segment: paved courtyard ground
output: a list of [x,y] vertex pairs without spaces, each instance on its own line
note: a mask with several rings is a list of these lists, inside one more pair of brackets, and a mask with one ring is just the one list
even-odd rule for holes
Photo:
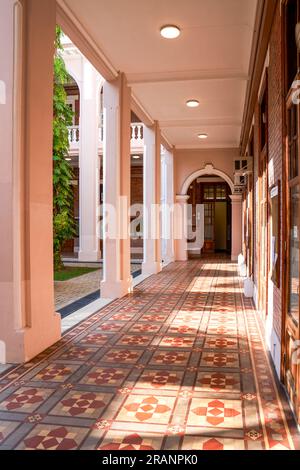
[[[100,268],[99,270],[77,277],[67,281],[57,281],[54,283],[55,301],[55,307],[57,311],[81,298],[86,296],[100,289],[100,283],[102,279],[102,269]],[[141,264],[131,264],[131,271],[134,272],[141,269]]]

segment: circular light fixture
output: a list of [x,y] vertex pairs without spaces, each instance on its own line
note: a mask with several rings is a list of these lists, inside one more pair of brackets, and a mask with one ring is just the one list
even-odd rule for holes
[[186,106],[191,108],[195,108],[199,106],[199,101],[195,99],[190,99],[192,100],[188,100],[186,103]]
[[198,135],[198,138],[203,140],[208,138],[208,134],[202,133]]
[[174,39],[178,37],[181,33],[180,29],[178,26],[174,25],[165,25],[161,27],[160,32],[161,36],[166,39]]
[[68,157],[66,157],[65,160],[68,161],[72,161],[72,158]]
[[138,160],[136,159],[140,159],[140,156],[138,155],[133,155],[132,158]]

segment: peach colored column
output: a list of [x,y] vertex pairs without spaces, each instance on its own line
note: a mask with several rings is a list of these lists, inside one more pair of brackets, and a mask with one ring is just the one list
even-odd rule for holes
[[174,213],[174,226],[175,248],[175,261],[185,261],[188,259],[187,242],[187,222],[188,224],[187,215],[187,203],[190,197],[186,195],[176,195],[176,203]]
[[232,203],[232,247],[231,260],[237,260],[239,255],[242,251],[242,195],[235,194],[230,196]]
[[162,267],[161,252],[160,214],[161,192],[161,145],[160,130],[157,122],[151,127],[144,126],[144,175],[143,179],[144,185],[144,226],[143,230],[144,236],[144,260],[142,266],[142,271],[144,275],[155,274],[161,271]]
[[29,0],[20,2],[9,0],[1,0],[0,37],[1,42],[0,79],[5,85],[5,98],[0,108],[1,147],[0,158],[1,171],[0,180],[0,240],[0,362],[22,362],[30,359],[60,339],[60,316],[54,313],[52,215],[52,165],[53,63],[56,15],[55,1],[51,0]]
[[103,242],[104,256],[104,276],[101,285],[101,298],[113,298],[120,297],[132,291],[132,279],[130,267],[130,232],[129,228],[130,218],[129,208],[130,204],[130,142],[131,134],[130,119],[131,91],[127,84],[125,74],[120,74],[114,81],[105,82],[103,91],[104,101],[104,146],[103,150],[104,208],[104,225],[106,232]]

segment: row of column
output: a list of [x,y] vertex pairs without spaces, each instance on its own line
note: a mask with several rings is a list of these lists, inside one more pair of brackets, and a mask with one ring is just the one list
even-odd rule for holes
[[[72,54],[65,54],[64,58],[68,71],[76,80],[80,93],[80,113],[79,134],[80,138],[79,161],[79,214],[80,218],[79,233],[79,248],[78,259],[83,262],[92,262],[99,261],[101,257],[99,238],[101,234],[100,219],[100,196],[99,192],[100,180],[99,138],[100,102],[100,90],[105,82],[95,68],[79,52]],[[144,212],[144,233],[148,236],[144,237],[144,261],[141,269],[145,275],[157,273],[161,270],[162,262],[167,263],[174,259],[174,251],[171,238],[173,222],[167,207],[173,204],[174,196],[173,173],[173,154],[160,145],[160,130],[158,124],[154,123],[152,127],[144,126],[144,164],[143,168],[144,196],[144,207],[149,209]],[[121,128],[123,120],[128,138],[128,122],[122,119],[117,125],[120,129],[115,129],[118,110],[118,97],[125,93],[125,87],[122,91],[111,83],[104,87],[104,103],[105,126],[110,134],[105,135],[103,151],[107,171],[104,175],[104,193],[106,188],[116,188],[114,183],[118,178],[115,173],[117,165],[110,172],[110,165],[114,160],[110,153],[116,154],[114,136],[121,135]],[[107,194],[106,200],[108,204],[112,204],[112,194]],[[162,208],[162,214],[157,213],[156,208],[161,202]],[[122,190],[116,195],[115,199],[125,196]],[[127,166],[125,173],[121,171],[122,179],[126,178],[128,172]],[[130,100],[127,104],[126,118],[128,121],[128,115],[130,104]],[[125,148],[126,155],[130,156],[130,148]],[[124,162],[124,157],[120,153],[120,161]],[[161,247],[160,234],[164,241]],[[107,280],[111,277],[107,272]],[[126,104],[122,101],[123,109]],[[118,274],[115,270],[113,277]],[[108,152],[109,157],[105,157]],[[103,283],[103,293],[105,288]]]
[[[27,361],[59,340],[61,336],[60,316],[55,313],[53,285],[53,250],[52,219],[53,215],[52,178],[53,63],[56,19],[56,4],[51,0],[2,0],[0,22],[1,57],[0,64],[0,126],[1,130],[0,179],[0,362],[22,362]],[[114,233],[107,232],[104,241],[104,274],[101,286],[102,297],[119,297],[132,291],[132,279],[130,269],[130,150],[130,124],[131,92],[124,75],[120,74],[114,81],[104,83],[104,166],[103,170],[104,188],[104,227],[108,222]],[[144,184],[145,230],[143,274],[158,273],[162,267],[161,242],[161,215],[158,209],[161,201],[161,140],[158,122],[151,127],[145,127]],[[171,233],[164,246],[164,261],[172,261],[174,257],[178,260],[186,258],[186,242],[184,236],[174,244],[176,229],[173,225],[175,220],[177,228],[186,224],[180,210],[178,215],[164,216],[163,230]],[[169,190],[162,198],[172,205],[174,196],[172,152],[166,153],[163,176]],[[85,185],[80,191],[88,191],[88,185],[99,185],[96,179],[97,167],[93,161],[91,167],[84,170]],[[95,216],[90,226],[90,221],[84,219],[84,207],[81,211],[82,224],[87,228],[88,237],[83,239],[92,252],[97,252],[97,247],[89,236],[94,230]],[[87,113],[96,111],[90,95],[95,93],[96,84],[83,90],[82,101]],[[83,123],[87,135],[83,139],[82,147],[90,145],[95,149],[97,138],[94,130],[88,129],[87,123]],[[85,72],[88,79],[91,70],[87,68]]]

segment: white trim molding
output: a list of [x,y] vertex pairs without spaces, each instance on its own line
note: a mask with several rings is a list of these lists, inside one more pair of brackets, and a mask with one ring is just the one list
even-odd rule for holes
[[234,193],[234,184],[232,180],[227,174],[222,171],[217,169],[211,164],[206,164],[204,168],[200,170],[197,170],[187,177],[182,186],[181,191],[181,195],[186,195],[188,191],[189,187],[193,181],[199,177],[203,176],[212,175],[216,175],[222,178],[227,182],[230,187],[232,194]]

